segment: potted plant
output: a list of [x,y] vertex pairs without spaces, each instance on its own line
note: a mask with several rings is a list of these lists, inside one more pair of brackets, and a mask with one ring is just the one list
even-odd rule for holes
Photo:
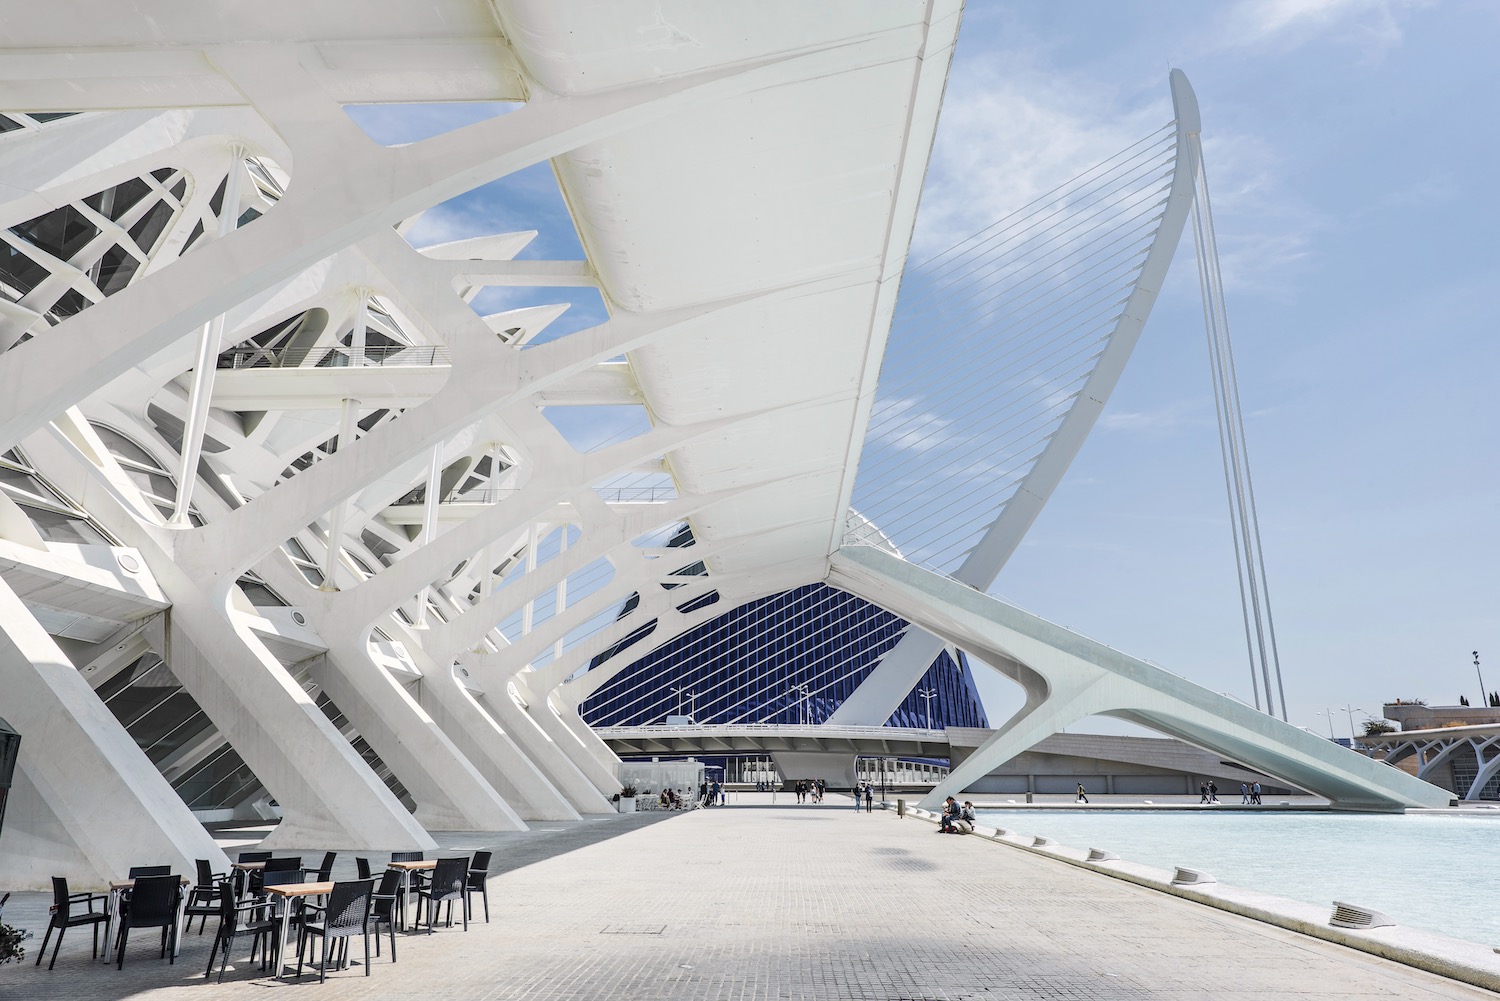
[[0,965],[4,965],[12,961],[19,962],[24,959],[25,951],[21,943],[30,935],[8,924],[0,923]]
[[632,813],[636,812],[637,806],[636,800],[637,792],[637,788],[632,785],[625,785],[619,794],[619,811],[622,813]]

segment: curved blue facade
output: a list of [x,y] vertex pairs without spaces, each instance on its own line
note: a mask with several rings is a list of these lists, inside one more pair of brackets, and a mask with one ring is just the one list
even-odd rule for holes
[[[690,630],[624,668],[579,708],[584,719],[592,726],[646,725],[663,722],[668,715],[691,715],[698,723],[823,723],[852,692],[906,631],[906,621],[860,598],[821,584],[808,585],[746,603]],[[964,655],[942,652],[885,725],[917,728],[929,725],[929,707],[918,691],[936,692],[930,700],[930,726],[986,727],[987,720]],[[625,642],[649,634],[649,623]]]

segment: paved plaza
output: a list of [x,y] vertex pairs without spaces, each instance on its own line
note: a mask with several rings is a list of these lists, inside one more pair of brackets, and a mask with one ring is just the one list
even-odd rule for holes
[[[491,837],[499,852],[490,885],[492,922],[398,937],[399,964],[377,959],[369,978],[357,965],[318,987],[315,977],[278,984],[243,960],[221,987],[203,984],[210,935],[189,937],[175,968],[157,959],[145,936],[131,948],[124,972],[88,960],[87,933],[75,930],[51,973],[27,964],[0,968],[0,998],[76,999],[304,996],[309,990],[321,998],[606,999],[1100,999],[1476,998],[1494,994],[974,838],[936,837],[930,825],[888,813],[858,814],[837,797],[822,806],[797,806],[786,797],[746,795],[729,808],[538,826],[537,831]],[[37,894],[8,907],[6,919],[17,922],[44,912]],[[467,846],[481,836],[463,835],[449,841]]]

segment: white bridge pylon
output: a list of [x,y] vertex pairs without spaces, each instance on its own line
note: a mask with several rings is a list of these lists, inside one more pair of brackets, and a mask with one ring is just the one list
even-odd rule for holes
[[1106,715],[1131,721],[1205,749],[1330,800],[1339,809],[1383,811],[1447,806],[1449,792],[1032,614],[982,592],[868,546],[851,546],[834,553],[827,583],[875,603],[976,656],[1024,686],[1026,705],[925,798],[923,807],[934,807],[1049,735],[1087,716]]

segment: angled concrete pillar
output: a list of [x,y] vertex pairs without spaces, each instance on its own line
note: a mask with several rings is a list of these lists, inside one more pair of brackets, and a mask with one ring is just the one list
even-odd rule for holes
[[424,679],[423,706],[459,749],[524,821],[547,820],[577,820],[581,815],[516,743],[505,728],[454,678],[452,665],[435,662],[409,637],[403,642]]
[[352,643],[345,637],[336,638],[314,673],[315,679],[417,801],[416,819],[428,830],[489,831],[525,829],[520,817],[397,679],[371,660],[362,643]]
[[[616,812],[600,786],[593,782],[577,765],[550,733],[513,699],[506,687],[500,690],[486,689],[485,707],[507,734],[527,755],[530,760],[580,814]],[[522,698],[529,702],[533,698],[518,680],[509,683],[516,684]]]
[[204,828],[8,585],[0,579],[0,697],[6,718],[22,736],[18,783],[0,832],[0,885],[20,889],[50,889],[49,876],[67,876],[76,888],[101,888],[143,861],[171,865],[175,871],[192,875],[196,858],[206,858],[221,870],[228,862]]

